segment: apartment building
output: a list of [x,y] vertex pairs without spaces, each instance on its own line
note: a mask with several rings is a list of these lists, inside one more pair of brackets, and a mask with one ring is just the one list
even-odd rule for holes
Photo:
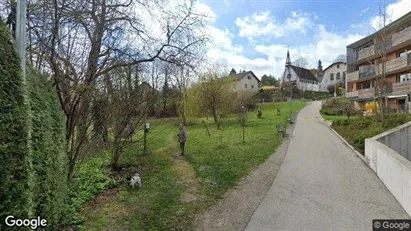
[[411,11],[407,14],[371,35],[366,37],[347,46],[347,63],[346,94],[347,98],[355,102],[356,107],[362,107],[365,103],[373,100],[379,97],[382,97],[387,108],[396,111],[410,111],[411,107],[411,29]]

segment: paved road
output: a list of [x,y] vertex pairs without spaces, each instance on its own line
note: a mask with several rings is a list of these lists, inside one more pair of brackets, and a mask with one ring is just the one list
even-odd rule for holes
[[407,214],[372,170],[367,167],[323,122],[319,114],[321,102],[315,102],[300,111],[287,153],[278,173],[266,195],[252,216],[246,229],[251,231],[262,230],[372,230],[372,219],[396,218],[401,219],[409,219]]

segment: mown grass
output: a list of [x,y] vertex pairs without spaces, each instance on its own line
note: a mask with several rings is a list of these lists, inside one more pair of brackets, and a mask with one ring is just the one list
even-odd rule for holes
[[[196,213],[206,208],[219,198],[240,179],[268,158],[280,144],[281,140],[276,131],[275,124],[287,125],[288,111],[288,103],[271,104],[259,104],[263,111],[263,117],[258,119],[255,112],[249,112],[247,125],[245,131],[245,143],[242,142],[242,129],[234,115],[224,118],[220,130],[212,123],[211,118],[190,119],[190,126],[186,127],[187,131],[186,158],[177,157],[179,153],[177,142],[178,120],[170,119],[154,120],[150,121],[152,128],[148,138],[148,147],[151,154],[143,154],[141,142],[126,148],[121,160],[122,170],[122,180],[138,171],[143,179],[143,187],[138,189],[130,189],[123,180],[115,190],[103,194],[85,205],[80,214],[85,217],[85,221],[81,228],[85,230],[188,230],[193,229],[193,219]],[[305,105],[301,102],[293,102],[293,109],[294,113]],[[210,132],[210,137],[207,134],[203,121],[204,120]],[[277,107],[280,107],[281,115],[277,115]],[[135,139],[141,138],[142,133],[138,133]],[[195,199],[187,201],[181,198],[191,198]]]

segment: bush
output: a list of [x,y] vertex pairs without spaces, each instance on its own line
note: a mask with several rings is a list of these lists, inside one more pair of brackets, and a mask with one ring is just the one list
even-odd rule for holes
[[73,217],[71,221],[74,225],[78,225],[84,220],[80,217],[76,217],[75,214],[81,207],[85,202],[91,199],[95,196],[106,190],[115,186],[116,182],[111,176],[110,170],[109,166],[110,162],[111,153],[107,152],[96,158],[90,158],[85,162],[78,166],[77,171],[73,177],[73,181],[70,185],[70,194],[69,211],[72,217]]

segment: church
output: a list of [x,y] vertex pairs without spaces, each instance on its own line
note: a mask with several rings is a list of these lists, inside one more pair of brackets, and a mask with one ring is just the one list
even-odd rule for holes
[[[292,84],[298,88],[299,90],[308,91],[316,91],[316,92],[320,91],[319,82],[318,80],[309,69],[304,68],[292,65],[291,59],[290,56],[289,51],[287,51],[287,55],[285,69],[282,77],[281,84],[282,86],[286,86],[290,84]],[[321,74],[321,69],[320,72]]]

